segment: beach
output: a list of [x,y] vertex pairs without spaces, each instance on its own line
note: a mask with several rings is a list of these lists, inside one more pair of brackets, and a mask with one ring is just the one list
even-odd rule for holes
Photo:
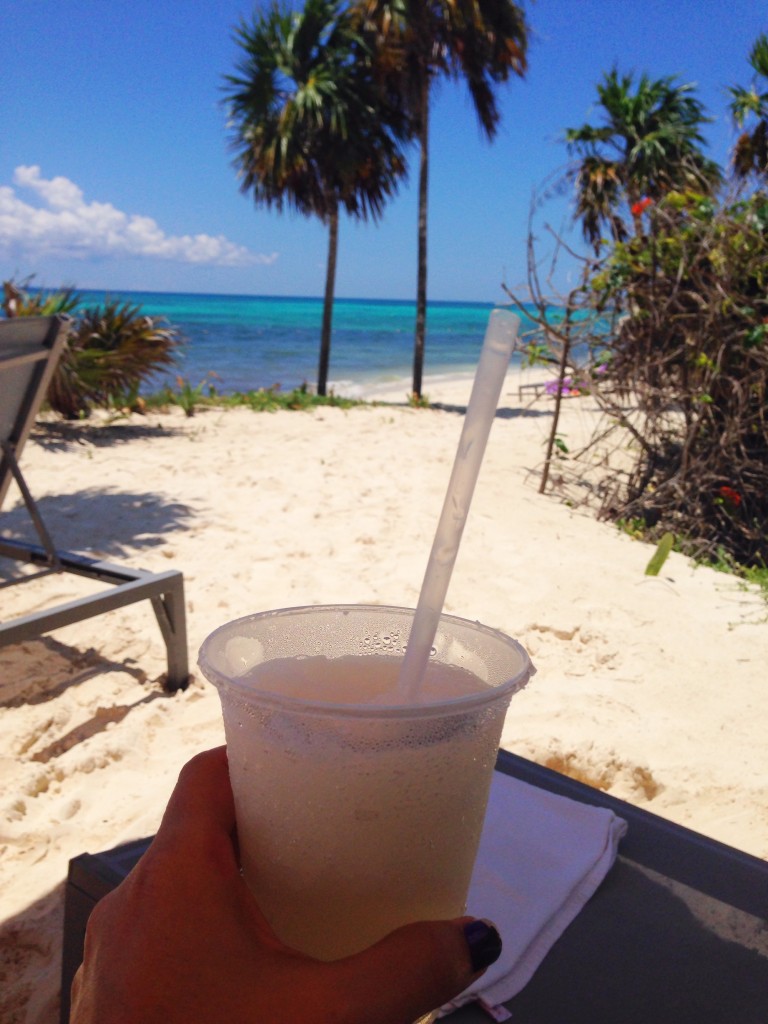
[[[538,673],[510,705],[501,743],[507,748],[759,857],[768,857],[768,709],[764,694],[768,646],[768,607],[758,590],[673,552],[656,578],[643,573],[654,548],[537,488],[555,401],[520,389],[521,370],[507,377],[448,596],[445,611],[485,623],[518,638],[530,652]],[[415,604],[457,445],[472,378],[459,374],[427,379],[424,390],[436,407],[418,410],[404,404],[404,385],[375,395],[398,403],[257,414],[243,408],[201,410],[187,419],[179,408],[110,420],[102,414],[81,425],[49,420],[38,427],[23,453],[22,469],[58,546],[157,571],[175,568],[184,573],[191,664],[204,637],[220,623],[257,610],[318,603]],[[146,601],[57,631],[39,640],[0,649],[0,907],[0,1021],[4,1024],[53,1024],[57,1019],[64,883],[70,858],[153,834],[182,764],[196,752],[223,742],[218,695],[196,670],[188,690],[171,695],[161,689],[166,654],[150,605]],[[52,577],[2,591],[4,619],[85,593],[90,585],[70,577]],[[564,401],[560,433],[573,446],[588,436],[598,412],[585,395]],[[10,492],[0,525],[8,534],[31,536],[17,491]],[[523,370],[526,384],[541,377]]]

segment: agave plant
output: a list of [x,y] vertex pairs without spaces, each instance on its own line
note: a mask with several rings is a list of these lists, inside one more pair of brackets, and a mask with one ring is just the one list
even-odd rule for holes
[[2,307],[6,317],[25,316],[49,316],[59,314],[71,314],[80,303],[80,296],[71,288],[65,288],[58,292],[46,293],[42,291],[31,293],[28,290],[31,279],[27,279],[21,285],[12,280],[3,282],[3,298]]
[[71,319],[71,326],[61,359],[48,391],[47,400],[53,410],[70,419],[85,417],[94,405],[107,405],[119,402],[125,394],[137,394],[140,385],[159,369],[172,365],[182,340],[178,330],[161,318],[145,315],[139,306],[113,300],[92,307],[82,308],[79,296],[71,288],[49,294],[41,292],[32,294],[11,282],[5,282],[3,306],[6,316],[68,314]]
[[74,320],[64,355],[50,386],[47,398],[52,408],[67,418],[76,418],[86,414],[94,404],[105,405],[127,393],[133,392],[157,370],[173,364],[176,350],[181,341],[178,331],[161,319],[143,314],[140,307],[127,302],[107,301],[104,305],[85,309]]

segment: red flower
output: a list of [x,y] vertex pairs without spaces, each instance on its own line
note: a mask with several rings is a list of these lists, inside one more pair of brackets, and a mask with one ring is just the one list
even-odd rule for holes
[[637,217],[641,215],[653,202],[652,198],[645,197],[632,205],[631,210],[632,216]]
[[719,494],[723,499],[734,507],[740,506],[742,499],[740,494],[732,488],[726,485],[719,487]]

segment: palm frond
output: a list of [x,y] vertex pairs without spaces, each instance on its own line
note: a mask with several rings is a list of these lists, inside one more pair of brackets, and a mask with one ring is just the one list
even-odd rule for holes
[[576,188],[576,219],[581,221],[585,237],[594,245],[598,245],[603,227],[607,226],[614,238],[621,238],[625,230],[620,210],[623,204],[632,205],[643,196],[658,199],[671,190],[688,186],[694,181],[699,188],[709,190],[718,184],[720,177],[718,166],[705,158],[701,148],[704,142],[700,127],[708,122],[703,105],[695,97],[693,84],[679,84],[673,76],[653,80],[645,73],[637,79],[614,68],[606,74],[597,89],[602,121],[597,124],[587,124],[565,130],[564,140],[570,152],[581,158],[577,171],[571,174]]
[[752,48],[749,55],[749,62],[756,74],[768,79],[768,34],[763,33],[759,35]]

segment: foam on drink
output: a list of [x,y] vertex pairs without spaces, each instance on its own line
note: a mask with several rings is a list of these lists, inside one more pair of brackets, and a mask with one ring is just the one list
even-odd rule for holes
[[[398,688],[399,658],[371,655],[363,660],[353,656],[331,659],[318,655],[295,658],[276,658],[249,671],[242,678],[260,691],[297,700],[372,706],[397,706],[402,704],[402,695]],[[452,700],[472,695],[488,686],[475,675],[460,666],[427,665],[417,703]]]

